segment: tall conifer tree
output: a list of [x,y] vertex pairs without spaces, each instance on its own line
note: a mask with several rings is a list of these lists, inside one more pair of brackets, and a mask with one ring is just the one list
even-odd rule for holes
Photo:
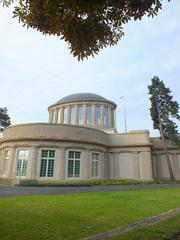
[[172,120],[175,119],[180,122],[179,108],[179,104],[175,101],[173,101],[173,97],[172,97],[170,89],[166,87],[164,83],[156,76],[151,79],[152,83],[148,87],[150,96],[151,105],[150,112],[153,123],[154,129],[159,129],[160,133],[164,147],[165,152],[166,154],[168,167],[169,171],[170,179],[174,180],[174,176],[171,164],[169,157],[166,141],[167,139],[171,140],[173,144],[177,145],[178,148],[180,148],[180,139],[179,137],[177,124]]

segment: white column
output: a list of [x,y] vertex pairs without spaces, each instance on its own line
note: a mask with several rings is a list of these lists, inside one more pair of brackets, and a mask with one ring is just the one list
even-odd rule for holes
[[71,109],[70,106],[67,106],[67,124],[70,124],[70,113]]
[[58,124],[61,123],[61,109],[59,108],[57,112],[57,122]]
[[53,123],[58,123],[58,109],[55,109],[55,122]]
[[52,109],[49,113],[49,123],[52,123],[53,119],[52,120],[53,116],[53,112]]

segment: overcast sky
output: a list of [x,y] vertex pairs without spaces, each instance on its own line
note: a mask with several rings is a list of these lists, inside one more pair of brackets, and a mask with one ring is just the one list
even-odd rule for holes
[[125,35],[121,41],[116,46],[102,50],[98,56],[82,62],[79,62],[70,55],[68,47],[66,43],[56,37],[44,36],[37,31],[24,28],[19,24],[17,19],[12,19],[12,9],[0,7],[0,107],[7,106],[13,124],[31,122],[48,122],[48,117],[47,107],[65,96],[73,93],[90,92],[102,95],[104,97],[117,103],[117,125],[120,132],[124,132],[123,111],[123,107],[120,97],[125,96],[126,109],[128,130],[135,130],[148,129],[153,137],[158,133],[153,130],[149,112],[150,103],[147,88],[151,78],[155,75],[159,76],[171,90],[175,100],[180,103],[180,0],[173,0],[169,3],[164,0],[163,9],[155,19],[144,18],[143,21],[129,23],[124,27]]

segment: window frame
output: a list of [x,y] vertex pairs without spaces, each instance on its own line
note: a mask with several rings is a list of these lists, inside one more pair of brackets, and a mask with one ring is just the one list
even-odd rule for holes
[[[92,179],[96,179],[100,178],[100,167],[101,157],[101,153],[97,151],[92,151],[91,154],[91,159],[90,157],[91,161],[91,166],[90,164],[91,168],[90,167],[91,174],[90,175]],[[92,168],[93,162],[97,162],[98,163],[98,167],[97,172],[98,170],[98,174],[99,175],[95,176],[96,168],[95,170],[95,166],[94,164],[94,168],[92,173]],[[93,154],[98,154],[98,159],[96,160],[97,159],[93,159]],[[94,172],[94,176],[93,174]]]
[[68,124],[68,109],[69,108],[65,107],[63,109],[63,124]]
[[[83,152],[81,149],[68,149],[66,152],[66,165],[65,178],[67,179],[71,179],[72,181],[72,179],[76,180],[77,179],[81,179],[81,171],[82,173],[81,165],[82,165],[81,163]],[[70,151],[75,152],[80,152],[80,158],[78,159],[80,163],[79,172],[79,177],[75,177],[75,164],[74,162],[77,160],[74,158],[69,158],[69,152],[72,152]],[[69,164],[69,160],[73,160],[73,175],[74,176],[70,177],[68,175]]]
[[[39,165],[38,178],[43,179],[53,179],[55,177],[55,173],[56,157],[56,149],[52,148],[42,148],[40,149],[39,150]],[[54,160],[53,171],[53,176],[48,176],[49,164],[49,160]],[[46,160],[46,167],[45,176],[41,176],[41,164],[42,160]],[[42,157],[42,151],[44,150],[50,152],[48,151],[54,151],[55,153],[54,152],[54,157],[49,157],[49,152],[48,155],[47,157]]]
[[[19,148],[17,149],[16,150],[16,161],[14,173],[16,178],[27,178],[28,170],[28,165],[30,153],[30,149],[28,148]],[[27,154],[27,159],[23,159],[19,158],[19,152],[21,151],[25,151],[29,152]],[[17,175],[17,169],[18,161],[20,161],[21,159],[21,174],[19,175]],[[25,175],[22,175],[23,168],[24,166],[24,162],[26,162]]]

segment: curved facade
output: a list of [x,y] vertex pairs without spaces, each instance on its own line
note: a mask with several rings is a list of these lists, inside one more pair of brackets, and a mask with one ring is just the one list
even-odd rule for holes
[[[127,133],[120,134],[115,131],[114,122],[106,127],[102,122],[104,118],[103,111],[105,107],[113,111],[113,119],[116,105],[112,102],[98,95],[84,93],[86,94],[77,94],[68,96],[62,99],[48,108],[50,116],[50,123],[38,123],[14,125],[4,129],[3,137],[0,141],[0,183],[8,183],[6,182],[16,183],[23,181],[35,180],[39,182],[50,181],[69,181],[101,179],[133,179],[150,180],[155,178],[168,179],[169,176],[161,141],[157,138],[149,138],[149,131],[134,131]],[[173,169],[176,179],[180,179],[180,151],[169,143],[168,147],[172,163]],[[67,108],[67,117],[68,121],[65,124],[58,121],[59,110]],[[99,124],[95,124],[96,112],[96,106],[100,106],[101,112]],[[87,124],[88,114],[87,107],[92,104],[92,113],[91,124]],[[79,122],[78,111],[78,106],[83,106],[82,113],[82,122]],[[71,107],[75,108],[74,112],[75,120],[72,124],[70,120],[71,113]],[[107,119],[112,117],[111,113]],[[55,111],[55,117],[52,117]]]

